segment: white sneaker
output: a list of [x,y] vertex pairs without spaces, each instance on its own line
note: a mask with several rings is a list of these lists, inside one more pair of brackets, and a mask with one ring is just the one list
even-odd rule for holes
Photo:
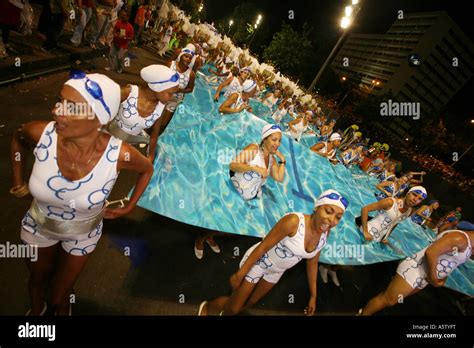
[[340,286],[340,285],[336,272],[334,271],[329,270],[329,273],[334,284],[338,287]]
[[201,259],[203,258],[203,254],[204,250],[203,249],[201,250],[197,249],[196,242],[194,245],[194,252],[197,259]]
[[221,252],[220,248],[214,240],[214,243],[216,244],[212,245],[209,241],[209,240],[206,239],[206,242],[214,253],[219,253]]
[[319,266],[319,271],[322,279],[325,284],[328,282],[328,278],[327,276],[328,272],[328,268],[322,265]]
[[207,304],[207,301],[203,301],[200,305],[198,311],[198,316],[201,316],[202,311]]
[[[47,309],[47,305],[45,301],[43,307],[43,308],[39,315],[39,316],[43,316],[45,313]],[[25,316],[30,316],[31,310],[30,308],[26,313]]]

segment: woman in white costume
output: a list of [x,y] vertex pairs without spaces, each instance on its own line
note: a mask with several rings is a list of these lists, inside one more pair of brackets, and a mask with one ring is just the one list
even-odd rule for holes
[[236,91],[228,96],[226,100],[220,105],[219,110],[222,114],[226,114],[239,113],[245,109],[252,113],[252,108],[248,105],[248,100],[255,95],[256,91],[256,85],[255,81],[249,79],[243,83],[241,91]]
[[[391,233],[398,223],[409,217],[412,212],[412,208],[420,204],[427,196],[427,192],[425,188],[421,186],[416,186],[411,188],[404,198],[400,198],[390,197],[368,205],[363,207],[361,210],[361,216],[356,221],[356,222],[367,241],[373,240],[377,242],[388,243],[388,238]],[[382,211],[369,221],[368,213],[374,211]]]
[[[286,161],[284,156],[278,150],[281,143],[281,130],[279,125],[270,125],[263,126],[260,146],[257,144],[249,144],[230,164],[230,178],[237,192],[246,200],[262,197],[262,188],[269,175],[278,182],[282,182],[284,178]],[[202,259],[204,250],[205,242],[216,253],[220,253],[220,249],[213,237],[218,233],[211,232],[200,235],[195,241],[194,250],[196,258]],[[276,163],[275,156],[279,158],[279,164]]]
[[[25,124],[15,132],[11,145],[11,154],[14,186],[10,191],[16,198],[31,194],[34,199],[21,224],[21,239],[25,244],[38,247],[38,259],[34,262],[27,260],[30,276],[28,286],[31,303],[30,315],[42,315],[46,310],[46,291],[50,285],[50,296],[49,303],[53,306],[55,314],[64,315],[71,314],[69,298],[75,283],[101,236],[103,223],[103,218],[114,219],[131,212],[147,185],[153,173],[153,167],[150,161],[131,146],[101,130],[117,113],[120,105],[120,86],[105,75],[72,71],[70,79],[66,81],[60,92],[61,101],[52,109],[53,121],[33,121]],[[105,208],[106,200],[114,185],[119,173],[123,169],[135,171],[138,175],[134,190],[127,206],[115,209]],[[28,185],[23,173],[28,144],[35,146],[35,160]],[[91,108],[83,108],[84,104]],[[67,104],[67,108],[60,107]]]
[[[140,73],[141,77],[146,83],[146,85],[128,85],[121,88],[121,103],[118,114],[115,118],[108,126],[108,131],[116,137],[130,144],[145,144],[149,145],[149,157],[153,162],[156,145],[161,123],[161,119],[166,103],[170,101],[178,90],[179,76],[180,75],[163,65],[151,65],[142,69]],[[145,131],[150,129],[150,135]]]
[[263,240],[250,248],[245,254],[240,264],[240,269],[229,278],[233,291],[230,296],[222,296],[208,302],[202,302],[197,315],[219,314],[224,315],[235,315],[258,302],[264,296],[276,285],[286,270],[290,269],[300,261],[306,258],[308,284],[310,292],[310,298],[304,313],[313,316],[316,310],[318,264],[320,252],[326,244],[331,229],[339,223],[348,205],[348,201],[335,190],[327,190],[321,194],[315,204],[312,214],[294,213],[289,213],[282,217]]
[[474,224],[466,221],[463,221],[458,224],[456,229],[444,231],[436,237],[436,240],[430,245],[411,256],[400,262],[395,275],[385,290],[370,300],[363,309],[359,310],[359,314],[366,316],[371,315],[387,307],[391,307],[399,303],[400,295],[404,299],[417,293],[423,289],[429,284],[435,287],[443,287],[448,277],[455,269],[463,264],[471,258],[473,254],[474,238]]

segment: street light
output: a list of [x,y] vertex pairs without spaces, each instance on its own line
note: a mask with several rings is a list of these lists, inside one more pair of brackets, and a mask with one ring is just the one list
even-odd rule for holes
[[371,93],[372,91],[375,87],[375,86],[379,86],[380,85],[380,81],[376,80],[372,80],[372,84],[370,88],[368,89],[368,93]]
[[351,6],[346,6],[345,9],[345,16],[347,17],[351,17],[351,16],[353,12],[353,7]]
[[346,6],[344,12],[345,16],[341,20],[340,25],[343,30],[343,34],[342,34],[334,47],[314,79],[307,90],[310,91],[314,88],[321,77],[323,73],[327,66],[334,56],[338,48],[347,34],[348,33],[348,29],[357,16],[361,8],[358,0],[352,0],[352,5],[359,5],[354,7],[350,6]]
[[254,25],[254,29],[255,29],[253,33],[250,41],[248,45],[250,49],[250,46],[254,38],[256,31],[256,30],[258,27],[262,19],[262,15],[260,13],[257,17],[256,21]]
[[348,17],[343,17],[341,20],[341,24],[340,22],[341,28],[346,29],[350,26],[351,22],[350,18]]

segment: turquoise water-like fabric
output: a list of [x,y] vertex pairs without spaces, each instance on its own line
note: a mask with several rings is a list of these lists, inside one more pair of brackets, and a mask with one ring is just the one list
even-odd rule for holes
[[[311,213],[315,198],[326,189],[336,189],[351,202],[339,225],[332,229],[326,246],[321,253],[320,261],[328,264],[359,265],[402,259],[425,247],[434,237],[434,233],[415,224],[409,218],[399,224],[389,238],[390,245],[373,242],[366,242],[353,220],[359,215],[362,207],[376,201],[374,194],[377,180],[357,168],[348,169],[342,165],[331,165],[328,160],[313,153],[307,148],[316,142],[314,136],[305,136],[299,144],[287,136],[283,136],[280,150],[286,158],[286,171],[283,183],[278,183],[269,177],[263,191],[263,198],[245,202],[234,188],[229,178],[229,163],[247,144],[260,142],[261,129],[270,119],[271,112],[269,108],[253,101],[254,113],[261,113],[262,119],[245,111],[238,114],[222,115],[218,112],[218,106],[224,101],[214,102],[215,84],[211,87],[199,73],[194,92],[186,97],[184,102],[179,105],[172,120],[158,141],[154,175],[139,202],[139,206],[168,217],[189,224],[213,230],[243,235],[264,237],[284,214],[291,212]],[[474,263],[470,261],[452,274],[448,279],[447,286],[474,296],[473,276],[474,272]]]

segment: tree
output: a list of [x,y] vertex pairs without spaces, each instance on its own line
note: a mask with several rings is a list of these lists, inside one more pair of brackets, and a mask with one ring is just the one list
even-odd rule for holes
[[258,8],[254,3],[250,2],[243,2],[234,8],[231,18],[233,18],[234,22],[232,29],[233,34],[232,38],[236,45],[240,46],[245,43],[247,45],[254,31],[249,32],[248,25],[254,23],[258,12]]
[[206,9],[204,6],[200,13],[198,10],[202,2],[201,0],[171,0],[171,2],[175,4],[178,8],[182,10],[191,17],[191,22],[196,23],[198,23],[199,20],[203,21],[206,17]]
[[313,45],[307,36],[307,24],[303,28],[303,35],[284,22],[283,21],[281,30],[274,35],[270,43],[263,53],[263,58],[275,65],[283,74],[299,79],[301,84],[309,84],[312,77],[307,72],[312,70],[311,68],[312,62],[315,58]]

